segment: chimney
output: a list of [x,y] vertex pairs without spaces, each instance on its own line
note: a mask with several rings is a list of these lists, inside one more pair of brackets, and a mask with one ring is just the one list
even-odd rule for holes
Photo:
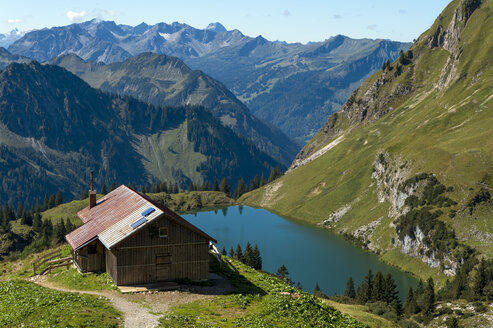
[[94,190],[93,172],[93,171],[90,172],[91,180],[91,188],[89,192],[89,205],[90,209],[96,206],[96,191],[94,191]]

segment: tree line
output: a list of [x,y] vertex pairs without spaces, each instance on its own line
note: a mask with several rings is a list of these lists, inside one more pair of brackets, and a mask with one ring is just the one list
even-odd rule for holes
[[[216,178],[213,182],[205,181],[199,184],[192,181],[190,181],[186,189],[181,189],[177,182],[160,181],[151,183],[147,182],[139,187],[134,183],[130,184],[131,189],[147,194],[148,193],[162,193],[174,194],[186,191],[217,191],[222,192],[231,197],[237,199],[245,193],[261,187],[275,180],[283,175],[283,172],[278,165],[277,167],[271,169],[271,171],[267,179],[263,172],[260,176],[256,174],[249,184],[241,177],[238,181],[233,192],[230,184],[226,178],[222,178],[220,181]],[[108,188],[105,182],[102,186],[100,193],[104,195],[121,186],[114,181]],[[81,194],[79,199],[86,199],[89,195],[89,189],[86,187]]]
[[[244,252],[239,243],[237,246],[235,251],[232,246],[229,251],[229,256],[257,270],[262,270],[262,258],[257,244],[256,243],[252,249],[250,242],[247,242]],[[224,246],[221,251],[221,255],[228,255]]]

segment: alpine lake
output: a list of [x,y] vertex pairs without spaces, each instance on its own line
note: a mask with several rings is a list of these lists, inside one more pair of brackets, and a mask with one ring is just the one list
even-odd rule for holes
[[253,246],[257,243],[263,262],[263,270],[273,273],[284,263],[289,272],[289,276],[294,283],[300,282],[305,291],[312,292],[317,281],[321,290],[327,295],[340,294],[344,293],[348,278],[352,277],[356,288],[363,280],[370,268],[374,274],[380,270],[384,275],[391,273],[396,283],[402,302],[410,285],[416,288],[417,280],[409,274],[384,263],[374,254],[365,251],[355,246],[332,231],[306,224],[285,219],[266,210],[243,206],[232,206],[232,207],[183,215],[184,218],[210,235],[218,241],[216,245],[220,251],[224,246],[229,253],[231,247],[235,250],[239,243],[243,251],[247,242]]

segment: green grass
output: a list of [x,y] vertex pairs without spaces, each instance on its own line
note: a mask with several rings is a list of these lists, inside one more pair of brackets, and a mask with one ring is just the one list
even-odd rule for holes
[[[23,252],[20,257],[20,259],[1,261],[0,264],[0,281],[6,281],[14,279],[22,279],[27,278],[33,276],[33,262],[45,254],[52,251],[60,249],[62,258],[65,257],[71,256],[71,247],[66,244],[62,245],[38,252],[26,253]],[[43,270],[48,266],[46,264],[38,269],[38,273]]]
[[234,290],[230,295],[217,296],[212,300],[197,301],[192,303],[174,306],[160,320],[160,327],[178,327],[182,328],[191,327],[367,327],[365,325],[329,306],[316,297],[291,287],[272,275],[252,269],[228,257],[224,257],[220,265],[217,261],[211,262],[214,270],[225,277],[232,283]]
[[182,213],[188,213],[200,210],[207,210],[221,207],[225,207],[234,205],[235,201],[224,193],[215,191],[193,191],[191,192],[185,192],[176,194],[156,193],[150,193],[146,195],[156,201],[166,206],[172,210]]
[[48,281],[60,286],[71,289],[82,290],[117,290],[117,287],[106,272],[102,273],[80,273],[77,269],[73,268],[65,269],[67,268],[58,268],[48,275]]
[[141,136],[137,136],[139,140],[138,151],[143,157],[143,164],[146,170],[159,180],[164,181],[171,181],[175,180],[174,171],[178,166],[183,174],[188,177],[196,183],[201,183],[203,179],[200,173],[197,169],[201,163],[207,160],[206,156],[194,150],[194,143],[189,141],[187,135],[187,120],[177,128],[169,130],[163,133],[155,134],[149,137]]
[[[82,224],[81,220],[78,218],[77,213],[78,212],[88,206],[89,206],[89,202],[88,198],[83,200],[74,200],[70,202],[62,204],[56,207],[47,210],[42,213],[42,219],[46,219],[51,220],[53,224],[59,223],[61,219],[68,220],[77,226]],[[102,197],[104,195],[98,194],[97,199]]]
[[329,300],[324,300],[327,304],[333,307],[339,311],[356,319],[363,323],[368,325],[373,328],[394,328],[399,327],[397,324],[384,318],[369,312],[368,307],[363,305],[344,304]]
[[[374,164],[380,153],[385,152],[392,158],[407,162],[410,176],[422,172],[434,172],[440,182],[447,186],[453,186],[454,191],[447,195],[459,204],[453,207],[459,213],[454,219],[448,218],[448,210],[439,218],[455,230],[462,243],[476,248],[488,256],[493,256],[493,241],[482,240],[472,229],[473,224],[480,232],[491,232],[493,220],[491,203],[486,209],[479,209],[471,216],[461,210],[479,189],[479,184],[486,176],[493,176],[493,140],[490,135],[493,124],[493,58],[488,54],[493,46],[493,38],[490,32],[493,28],[493,2],[489,1],[476,11],[468,22],[459,41],[462,52],[457,62],[456,80],[442,89],[436,88],[450,54],[447,50],[440,48],[431,49],[421,41],[411,48],[415,56],[411,64],[402,67],[402,74],[383,85],[376,95],[376,101],[369,106],[368,115],[393,107],[392,111],[380,118],[361,124],[351,121],[340,112],[335,126],[345,137],[343,141],[319,158],[286,174],[275,182],[242,196],[238,202],[257,207],[262,207],[286,217],[302,220],[315,224],[327,219],[331,213],[347,205],[352,207],[332,228],[336,231],[350,233],[363,226],[382,217],[382,222],[369,239],[377,246],[384,260],[424,279],[439,275],[435,269],[427,269],[411,258],[393,250],[391,239],[397,235],[391,223],[394,218],[389,218],[390,202],[378,202],[376,181],[371,177]],[[336,137],[319,132],[305,147],[305,151],[320,149]],[[442,15],[441,23],[436,23],[420,40],[426,40],[426,35],[433,34],[438,25],[450,22],[453,9],[460,4],[455,0]],[[356,99],[362,99],[377,79],[382,76],[381,70],[365,81],[356,94]],[[413,89],[409,94],[395,95],[393,91],[403,85],[411,85]]]
[[45,327],[121,327],[121,314],[112,307],[109,302],[90,295],[81,295],[74,293],[61,292],[48,289],[29,282],[16,280],[17,281],[0,282],[0,326],[5,327],[34,327],[38,328]]

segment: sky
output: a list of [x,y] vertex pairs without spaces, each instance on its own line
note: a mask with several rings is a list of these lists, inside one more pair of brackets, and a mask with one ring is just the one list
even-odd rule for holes
[[245,1],[223,0],[132,0],[86,0],[82,1],[64,0],[0,0],[0,33],[4,33],[16,28],[22,31],[47,27],[61,26],[96,18],[115,21],[119,24],[136,25],[142,22],[153,24],[160,22],[171,23],[176,21],[202,29],[212,22],[221,22],[228,30],[237,29],[244,34],[254,37],[260,35],[267,39],[294,42],[322,41],[339,33],[354,38],[379,38],[410,42],[431,26],[438,15],[448,4],[448,0],[416,0],[412,1],[386,0],[347,0],[343,1],[323,0],[282,0],[249,0]]

